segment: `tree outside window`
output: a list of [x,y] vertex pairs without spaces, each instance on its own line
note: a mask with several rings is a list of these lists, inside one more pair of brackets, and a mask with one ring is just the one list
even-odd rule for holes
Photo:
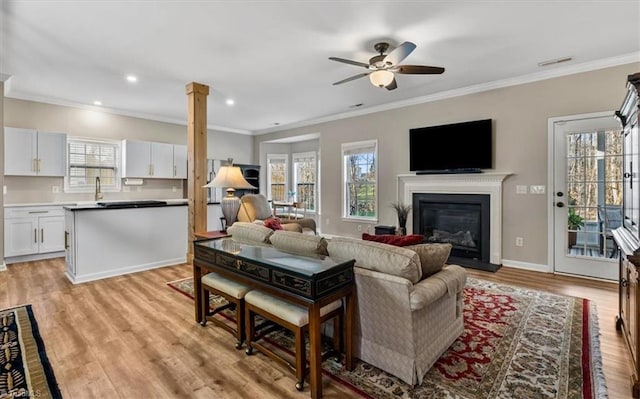
[[312,212],[316,210],[316,152],[310,152],[308,153],[301,153],[293,154],[294,172],[295,201],[304,203],[307,210]]
[[365,141],[367,142],[349,143],[342,145],[344,176],[344,216],[347,218],[370,219],[377,219],[377,141]]
[[267,154],[268,166],[268,199],[275,201],[286,201],[287,177],[288,164],[287,163],[288,155],[284,154]]

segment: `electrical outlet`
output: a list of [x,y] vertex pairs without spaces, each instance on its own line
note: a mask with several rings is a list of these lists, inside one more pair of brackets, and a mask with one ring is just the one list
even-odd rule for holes
[[130,192],[130,187],[125,185],[125,186],[122,187],[123,192]]
[[362,225],[358,225],[357,227],[357,231],[360,232],[362,232]]
[[543,185],[531,185],[529,188],[529,192],[532,194],[545,194],[545,186]]
[[524,241],[523,237],[516,237],[515,240],[515,245],[518,247],[523,247],[524,245]]
[[59,193],[60,189],[59,191],[60,187],[57,185],[53,185],[52,188],[52,193]]
[[136,190],[137,192],[141,192],[142,191],[142,187],[138,186],[136,186]]
[[177,187],[173,186],[172,188],[172,192],[175,192],[173,193],[177,192]]
[[525,185],[517,185],[516,188],[516,194],[527,194],[527,186]]
[[325,224],[328,225],[330,224],[330,218],[326,218]]
[[7,186],[5,185],[3,185],[3,194],[6,195],[7,193]]

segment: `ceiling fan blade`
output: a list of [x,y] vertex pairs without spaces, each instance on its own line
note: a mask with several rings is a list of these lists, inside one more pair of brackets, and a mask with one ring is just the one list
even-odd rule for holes
[[338,85],[344,83],[361,78],[369,75],[371,73],[369,72],[365,73],[364,73],[356,75],[350,77],[337,82],[333,83],[333,85]]
[[397,84],[395,77],[394,78],[390,84],[384,87],[388,90],[393,90],[397,88],[398,87]]
[[395,72],[402,74],[441,74],[446,70],[441,67],[428,66],[414,65],[400,65],[392,69]]
[[386,56],[383,61],[387,65],[396,65],[403,60],[412,52],[413,52],[416,47],[414,43],[408,41],[403,43]]
[[356,61],[345,59],[337,57],[329,57],[329,59],[335,61],[366,68],[369,68],[369,64],[364,63]]

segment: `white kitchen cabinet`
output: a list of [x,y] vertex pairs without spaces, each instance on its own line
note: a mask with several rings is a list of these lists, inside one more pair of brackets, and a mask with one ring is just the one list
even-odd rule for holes
[[[5,209],[4,234],[4,246],[6,258],[21,256],[52,253],[64,251],[65,247],[65,229],[64,212],[62,206],[44,206],[42,207],[18,207]],[[20,261],[25,259],[15,259]],[[12,263],[9,259],[8,263]]]
[[123,178],[157,178],[172,179],[177,178],[182,179],[186,178],[186,146],[181,146],[172,144],[140,141],[123,140],[122,151],[123,168],[122,175]]
[[188,154],[186,145],[173,145],[173,154],[174,174],[174,178],[183,179],[187,179],[187,154]]
[[25,129],[5,127],[5,168],[4,175],[11,175],[34,176],[57,176],[61,177],[65,176],[66,168],[66,141],[67,135],[63,133],[59,133],[43,132],[31,129]]

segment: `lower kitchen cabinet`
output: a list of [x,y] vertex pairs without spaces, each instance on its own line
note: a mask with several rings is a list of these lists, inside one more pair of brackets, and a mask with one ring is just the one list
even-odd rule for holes
[[[64,212],[62,206],[43,206],[41,207],[21,207],[5,208],[4,235],[4,244],[5,258],[60,252],[65,251],[65,229]],[[6,259],[6,263],[13,263],[11,259]],[[27,259],[15,259],[16,262]]]

